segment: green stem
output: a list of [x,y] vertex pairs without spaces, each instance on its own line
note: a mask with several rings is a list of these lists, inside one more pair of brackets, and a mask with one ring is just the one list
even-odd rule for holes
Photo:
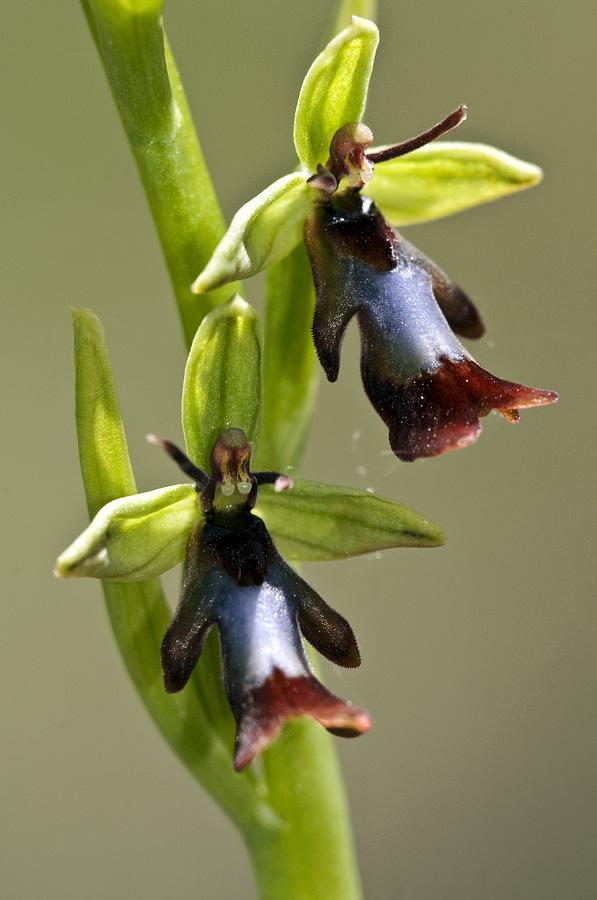
[[283,471],[298,467],[307,439],[317,393],[319,367],[311,334],[315,297],[312,275],[305,248],[302,243],[287,256],[267,270],[263,374],[263,403],[259,445],[255,467]]
[[[237,289],[234,284],[199,299],[190,293],[189,284],[206,263],[223,231],[223,223],[176,69],[163,34],[160,0],[82,0],[148,199],[173,285],[188,346],[203,316]],[[188,766],[239,826],[249,851],[263,900],[357,900],[360,892],[345,797],[333,743],[326,731],[308,719],[290,724],[281,739],[263,755],[263,768],[242,776],[230,774],[239,781],[239,802],[230,801],[227,776],[222,777],[222,792],[208,780],[220,777],[218,765],[202,772],[200,759]],[[217,745],[230,738],[230,715],[216,694],[223,695],[216,641],[209,641],[197,673],[203,720],[219,730]],[[114,609],[108,589],[112,623],[130,671],[135,677],[134,660],[126,658],[129,648]],[[309,401],[294,440],[298,454],[310,412]],[[272,445],[268,453],[280,455],[280,448]],[[313,361],[305,360],[307,375]],[[247,786],[254,795],[247,798]]]
[[336,753],[331,736],[309,718],[288,724],[281,739],[264,754],[264,769],[269,792],[269,800],[277,815],[287,826],[279,829],[267,841],[255,840],[248,834],[248,845],[263,900],[357,900],[361,897],[359,877],[351,834],[350,819]]
[[162,28],[161,3],[154,0],[82,0],[82,4],[95,40],[146,194],[172,282],[187,345],[191,343],[200,321],[212,308],[230,297],[238,288],[235,284],[196,298],[189,286],[207,262],[224,231],[224,223],[207,169],[177,69]]

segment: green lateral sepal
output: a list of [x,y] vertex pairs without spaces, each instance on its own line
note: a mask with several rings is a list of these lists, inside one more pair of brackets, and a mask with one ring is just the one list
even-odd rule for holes
[[192,284],[193,293],[201,294],[236,280],[251,277],[284,257],[302,241],[304,224],[312,204],[314,192],[301,173],[293,173],[282,177],[240,208],[234,217],[226,233],[216,248],[206,267]]
[[121,582],[142,581],[159,576],[182,561],[191,527],[202,517],[196,492],[192,485],[179,484],[114,500],[102,507],[85,530],[57,559],[55,574],[60,577],[92,577]]
[[542,170],[537,166],[519,159],[501,150],[485,144],[447,141],[430,144],[401,157],[377,165],[372,179],[363,191],[374,200],[388,221],[397,226],[419,223],[441,218],[531,187],[542,180]]
[[264,519],[281,552],[290,559],[297,561],[328,561],[398,547],[436,547],[444,544],[444,535],[441,529],[413,510],[395,501],[358,489],[303,480],[295,480],[293,489],[283,493],[276,493],[269,486],[260,489],[257,511]]

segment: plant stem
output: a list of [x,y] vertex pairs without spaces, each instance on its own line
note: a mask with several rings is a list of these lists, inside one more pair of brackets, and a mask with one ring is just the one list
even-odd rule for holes
[[237,284],[198,297],[191,293],[190,286],[197,274],[207,263],[224,230],[224,223],[207,169],[177,69],[162,28],[161,3],[117,0],[81,0],[95,40],[146,194],[172,282],[187,345],[191,343],[200,321],[215,306],[227,299],[239,289]]
[[[223,222],[174,63],[163,34],[161,19],[161,1],[147,0],[81,0],[135,157],[173,284],[188,347],[203,316],[238,289],[235,284],[197,299],[188,286],[205,265],[223,231]],[[263,900],[357,900],[360,892],[345,797],[332,739],[320,726],[308,719],[289,724],[280,740],[264,754],[261,773],[258,767],[249,776],[255,796],[242,811],[227,809],[242,832],[250,855]],[[226,741],[231,717],[215,694],[223,695],[216,641],[210,640],[206,646],[197,675],[207,719]],[[242,789],[246,790],[245,776],[236,776]],[[303,434],[294,437],[298,452]],[[263,815],[264,805],[272,815]]]
[[319,368],[311,334],[315,297],[312,275],[305,248],[302,243],[289,254],[267,270],[263,375],[263,408],[256,468],[281,471],[298,467],[307,439],[317,393]]
[[336,753],[332,737],[312,720],[302,719],[287,725],[284,734],[264,755],[263,764],[269,792],[269,800],[276,813],[287,824],[265,841],[248,834],[247,841],[257,880],[263,900],[357,900],[361,896],[360,883],[352,839],[349,814]]

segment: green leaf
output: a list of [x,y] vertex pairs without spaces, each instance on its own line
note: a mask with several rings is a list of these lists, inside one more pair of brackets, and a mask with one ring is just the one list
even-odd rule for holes
[[304,224],[314,199],[314,193],[301,173],[292,173],[279,179],[243,206],[235,215],[226,233],[216,248],[207,265],[192,285],[193,292],[199,294],[238,279],[250,277],[284,257],[302,240]]
[[377,165],[372,179],[364,190],[378,204],[385,217],[394,225],[407,225],[440,218],[536,185],[543,179],[541,169],[488,145],[462,142],[437,142],[421,148],[403,157]]
[[319,368],[311,332],[315,299],[313,280],[305,247],[301,244],[283,260],[268,269],[267,278],[263,373],[263,402],[258,455],[253,468],[282,471],[298,465],[306,442],[317,391]]
[[90,516],[94,515],[106,502],[136,492],[136,487],[126,444],[126,440],[117,396],[101,324],[92,311],[87,309],[73,309],[73,317],[76,371],[76,418],[80,452],[80,460]]
[[[258,833],[275,829],[277,817],[265,800],[256,794],[252,773],[235,774],[231,765],[232,744],[225,742],[212,723],[212,709],[218,700],[221,709],[227,709],[220,676],[207,678],[211,702],[209,708],[203,696],[206,678],[211,672],[194,673],[188,687],[177,695],[166,694],[163,685],[160,658],[160,644],[171,619],[171,613],[158,579],[129,584],[102,582],[112,629],[128,672],[143,702],[159,730],[183,763],[237,824]],[[74,310],[77,428],[82,472],[91,514],[119,493],[132,494],[135,488],[114,380],[100,322],[90,310]]]
[[192,344],[185,370],[182,401],[182,421],[188,455],[201,468],[210,470],[210,452],[221,430],[231,427],[242,428],[251,443],[256,443],[258,431],[261,393],[261,357],[258,321],[255,310],[238,295],[208,315],[203,321]]
[[181,484],[114,500],[102,507],[82,534],[58,557],[55,573],[61,577],[93,577],[124,582],[146,580],[160,575],[183,560],[190,531],[201,515],[196,492],[192,485]]
[[271,488],[260,487],[257,511],[263,518],[282,554],[296,561],[317,561],[334,560],[396,547],[436,547],[444,543],[443,531],[413,510],[394,501],[357,489],[298,480],[289,492],[277,493]]
[[303,81],[295,113],[294,128],[294,141],[298,157],[306,173],[313,174],[319,164],[324,165],[328,159],[330,142],[336,131],[344,125],[361,121],[365,106],[369,82],[379,38],[378,30],[375,24],[365,19],[354,17],[352,23],[332,40],[315,60]]

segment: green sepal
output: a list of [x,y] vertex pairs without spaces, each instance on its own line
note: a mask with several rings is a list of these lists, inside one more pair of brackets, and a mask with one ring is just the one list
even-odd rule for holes
[[93,577],[123,582],[140,581],[159,576],[183,560],[190,529],[202,517],[196,491],[192,485],[180,484],[113,500],[100,509],[87,528],[59,557],[56,564],[55,574],[61,577]]
[[210,470],[210,456],[212,448],[220,432],[229,427],[242,428],[251,443],[257,442],[261,393],[261,355],[258,317],[254,309],[238,295],[230,301],[213,310],[201,323],[190,350],[185,370],[182,399],[182,423],[188,455],[200,468]]
[[294,141],[297,154],[305,172],[309,174],[315,173],[318,164],[325,165],[328,158],[331,139],[337,130],[344,125],[361,121],[366,102],[369,82],[379,38],[378,29],[373,22],[354,16],[351,24],[332,39],[312,64],[303,82],[297,104],[294,122]]
[[277,180],[238,210],[224,236],[219,243],[205,268],[199,275],[191,287],[194,293],[201,294],[238,279],[248,278],[284,257],[302,240],[304,224],[315,197],[314,192],[301,173],[292,173]]
[[405,156],[376,165],[373,177],[363,191],[373,199],[389,222],[397,226],[426,222],[461,211],[536,185],[542,180],[541,168],[488,145],[462,142],[437,142],[421,148]]
[[290,559],[298,561],[328,561],[398,547],[436,547],[445,543],[442,530],[413,510],[394,501],[359,489],[318,483],[305,480],[296,480],[292,489],[284,493],[277,493],[270,487],[260,487],[257,513],[263,517],[281,553]]

